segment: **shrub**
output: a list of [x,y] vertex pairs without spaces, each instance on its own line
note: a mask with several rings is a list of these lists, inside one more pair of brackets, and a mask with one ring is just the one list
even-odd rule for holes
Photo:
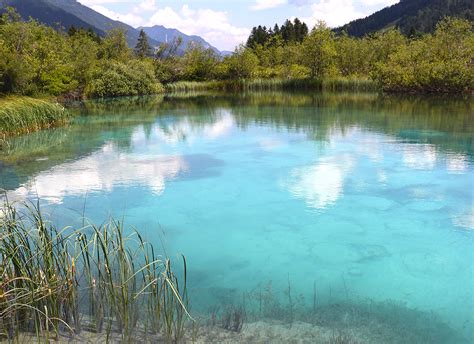
[[163,87],[155,78],[152,64],[147,61],[136,60],[132,60],[126,64],[119,62],[113,62],[109,64],[104,64],[95,75],[95,77],[86,88],[86,95],[92,97],[113,97],[131,95],[143,95],[154,94],[163,92]]

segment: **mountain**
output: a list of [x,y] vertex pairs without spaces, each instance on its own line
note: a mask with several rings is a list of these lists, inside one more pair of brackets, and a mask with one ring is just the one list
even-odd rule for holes
[[[8,6],[15,8],[22,18],[26,20],[30,17],[44,24],[55,27],[61,26],[67,29],[71,26],[88,28],[92,28],[99,36],[104,36],[107,31],[113,28],[123,28],[127,32],[126,36],[128,44],[133,48],[136,44],[139,34],[138,30],[128,25],[118,21],[113,20],[74,0],[0,0],[0,13]],[[160,44],[160,41],[150,39],[150,44],[156,46]]]
[[152,39],[162,42],[172,42],[175,38],[182,37],[182,44],[178,52],[184,52],[187,46],[191,44],[198,44],[202,46],[207,49],[212,49],[216,54],[220,55],[221,53],[218,49],[214,47],[202,38],[200,36],[192,35],[190,36],[183,33],[176,29],[167,28],[161,25],[157,25],[150,27],[140,27],[137,29],[143,29],[146,34]]
[[411,34],[421,32],[432,32],[439,20],[446,16],[459,17],[474,21],[474,0],[400,0],[400,2],[389,7],[387,7],[365,18],[353,21],[339,28],[335,29],[336,32],[346,31],[349,35],[360,37],[370,33],[387,29],[393,27],[398,27],[403,34]]
[[31,17],[42,23],[56,27],[59,25],[68,29],[71,26],[82,27],[86,29],[92,29],[101,36],[105,35],[105,32],[84,21],[72,14],[60,8],[41,0],[0,0],[0,13],[5,8],[9,6],[15,8],[22,18],[26,20]]

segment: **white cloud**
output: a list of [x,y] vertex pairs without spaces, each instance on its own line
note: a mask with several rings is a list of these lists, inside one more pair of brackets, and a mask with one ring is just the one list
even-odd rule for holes
[[262,10],[274,8],[288,3],[288,1],[286,0],[256,0],[255,4],[251,6],[252,11],[253,10]]
[[135,13],[136,12],[141,11],[153,11],[157,10],[156,0],[143,0],[139,5],[134,8]]
[[188,5],[184,5],[178,12],[168,6],[160,9],[153,14],[146,24],[147,26],[160,25],[171,28],[175,28],[189,35],[199,35],[212,44],[221,49],[229,50],[233,50],[237,45],[246,40],[250,32],[248,28],[233,26],[229,21],[227,12],[219,11],[215,11],[211,9],[191,9]]
[[308,17],[302,18],[308,25],[309,27],[313,27],[319,20],[326,22],[331,27],[338,27],[356,19],[365,17],[371,14],[375,11],[382,8],[399,2],[399,0],[358,0],[360,1],[352,0],[321,0],[314,3],[310,6],[312,14]]
[[98,12],[111,19],[120,21],[135,27],[141,26],[144,22],[144,21],[142,17],[138,15],[133,13],[123,14],[110,10],[107,8],[103,6],[99,5],[95,5],[90,7],[97,12]]
[[388,6],[395,4],[399,2],[399,0],[361,0],[361,3],[366,6],[374,6],[383,5],[383,7]]
[[331,27],[335,27],[340,26],[360,17],[365,17],[364,13],[357,10],[352,0],[321,0],[320,2],[312,5],[311,6],[312,13],[310,17],[303,18],[303,21],[307,23],[309,27],[313,27],[319,20],[326,22]]
[[78,2],[86,6],[92,6],[104,4],[119,3],[123,3],[131,1],[129,0],[78,0]]

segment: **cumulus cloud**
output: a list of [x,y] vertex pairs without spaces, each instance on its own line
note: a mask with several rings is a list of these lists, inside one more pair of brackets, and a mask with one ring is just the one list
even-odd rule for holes
[[255,4],[251,6],[251,9],[254,10],[263,10],[278,7],[282,5],[286,4],[289,2],[286,0],[256,0]]
[[157,10],[156,0],[143,0],[139,5],[134,8],[134,11],[138,12],[139,11],[153,11]]
[[[183,5],[179,10],[175,10],[171,7],[167,6],[162,8],[158,8],[156,0],[144,0],[134,6],[125,14],[119,13],[101,5],[102,4],[115,2],[113,0],[81,0],[86,4],[96,11],[114,20],[118,20],[128,24],[134,27],[145,26],[162,25],[169,28],[174,28],[179,30],[188,35],[199,35],[213,45],[224,50],[232,50],[238,45],[246,40],[250,32],[248,28],[236,26],[231,24],[227,12],[201,8],[194,9],[187,5]],[[148,15],[152,13],[148,20],[144,18],[144,14]]]
[[78,2],[86,6],[94,6],[96,5],[107,4],[122,3],[129,2],[129,0],[78,0]]
[[321,20],[327,23],[331,27],[336,27],[347,23],[355,19],[365,16],[365,13],[358,10],[356,8],[353,0],[322,0],[317,3],[311,5],[311,16],[303,18],[303,21],[307,23],[309,27],[313,27],[317,22]]
[[183,5],[180,10],[176,11],[172,8],[168,6],[157,10],[150,18],[145,25],[147,26],[162,25],[166,27],[175,28],[189,35],[199,35],[212,44],[222,49],[229,50],[233,50],[237,45],[246,40],[250,32],[248,28],[235,26],[230,23],[228,13],[223,11],[215,11],[211,9],[201,9],[203,8],[193,9],[187,5]]
[[374,6],[383,5],[383,7],[388,6],[395,4],[399,2],[399,0],[361,0],[361,3],[366,6]]
[[[382,8],[399,2],[399,0],[320,0],[314,2],[310,5],[311,15],[302,19],[311,27],[321,20],[327,23],[331,27],[336,27],[341,26],[353,20],[365,17],[371,14],[375,11]],[[296,1],[305,1],[303,0],[293,0]]]

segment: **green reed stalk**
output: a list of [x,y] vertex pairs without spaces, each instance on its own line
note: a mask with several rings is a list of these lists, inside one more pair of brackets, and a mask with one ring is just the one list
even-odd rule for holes
[[68,121],[69,117],[69,113],[65,108],[58,104],[42,100],[25,97],[7,97],[0,100],[0,140],[12,135],[27,133],[62,124]]
[[[21,204],[21,211],[6,202],[0,211],[0,335],[15,341],[22,335],[33,337],[40,341],[58,339],[68,333],[79,332],[85,328],[101,333],[105,325],[107,343],[118,338],[124,342],[134,342],[138,335],[151,324],[153,330],[168,339],[176,341],[184,337],[184,324],[189,315],[185,308],[188,304],[186,285],[186,261],[183,257],[185,273],[183,287],[171,269],[169,260],[157,259],[153,246],[147,242],[134,230],[131,235],[124,235],[125,230],[122,222],[113,220],[100,226],[90,225],[76,230],[69,228],[58,230],[45,219],[38,204]],[[85,299],[89,305],[88,309],[81,308],[79,300]],[[148,312],[140,312],[146,302]],[[164,333],[159,332],[164,327]]]

